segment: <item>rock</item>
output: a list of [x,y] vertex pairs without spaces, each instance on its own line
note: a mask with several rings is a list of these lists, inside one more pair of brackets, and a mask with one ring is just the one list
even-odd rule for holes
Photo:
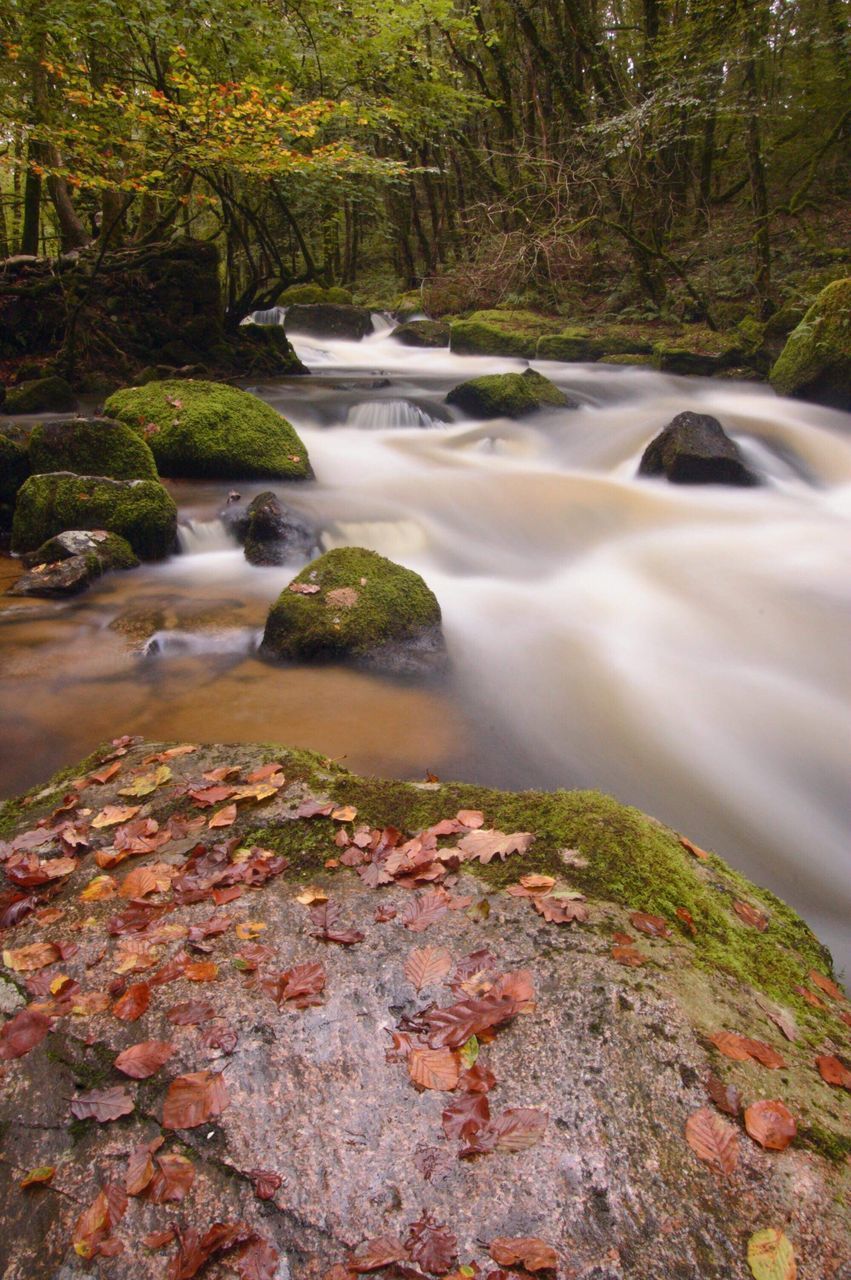
[[27,450],[23,445],[0,434],[0,527],[7,527],[11,522],[12,509],[19,489],[30,473],[30,467]]
[[302,517],[282,504],[273,492],[265,492],[256,496],[246,509],[244,533],[245,557],[251,563],[258,566],[282,565],[295,559],[302,559],[310,555],[317,546],[316,530]]
[[820,293],[799,324],[791,333],[770,374],[771,385],[778,394],[800,398],[847,410],[851,409],[851,278],[831,283]]
[[726,434],[721,425],[713,416],[685,412],[676,416],[646,448],[640,462],[638,474],[644,476],[664,476],[673,483],[688,484],[724,484],[740,486],[754,486],[760,483],[759,477],[748,468],[737,446]]
[[473,313],[464,319],[452,321],[450,328],[450,348],[453,353],[464,354],[497,355],[531,359],[535,357],[539,339],[545,334],[553,330],[553,322],[532,312],[516,311],[483,310]]
[[439,602],[419,575],[373,552],[355,546],[334,549],[306,566],[282,593],[269,611],[261,651],[271,657],[298,661],[351,661],[357,665],[401,674],[416,674],[437,669],[446,663]]
[[588,328],[574,327],[557,334],[545,335],[538,340],[535,356],[540,359],[549,359],[566,362],[581,362],[596,361],[603,353],[601,344]]
[[749,344],[737,333],[719,333],[697,325],[687,327],[679,336],[658,341],[653,346],[654,364],[661,371],[674,374],[704,376],[711,376],[730,367],[749,363]]
[[401,294],[395,301],[390,309],[401,325],[417,317],[422,317],[427,310],[420,289],[414,289]]
[[441,348],[449,345],[450,337],[450,327],[448,323],[442,321],[428,320],[410,320],[399,325],[392,331],[391,336],[404,345],[420,348]]
[[626,366],[647,367],[654,367],[654,360],[652,355],[635,353],[636,354],[606,354],[601,357],[601,363]]
[[32,472],[70,471],[82,475],[101,475],[117,479],[158,479],[158,473],[152,452],[144,439],[122,422],[101,418],[97,419],[79,419],[36,425],[30,437],[29,455]]
[[262,400],[234,387],[214,382],[173,380],[147,383],[142,387],[127,388],[113,394],[106,403],[106,413],[124,422],[147,441],[162,475],[192,477],[303,479],[313,476],[306,448],[290,423]]
[[341,305],[352,305],[353,299],[351,291],[339,286],[332,286],[327,288],[315,283],[304,283],[290,286],[279,295],[277,305],[287,307],[300,304],[311,305],[326,303]]
[[19,491],[12,529],[12,550],[17,553],[32,551],[57,534],[67,530],[102,529],[125,538],[137,556],[144,560],[162,559],[175,549],[177,506],[160,483],[150,480],[119,481],[101,477],[83,477],[64,472],[30,476]]
[[77,408],[77,398],[69,384],[63,378],[52,376],[27,381],[8,389],[2,412],[8,415],[53,412],[62,413],[72,411]]
[[245,374],[260,373],[270,376],[287,376],[308,374],[309,370],[298,358],[282,326],[278,324],[263,325],[251,323],[241,325],[232,339],[236,362]]
[[[842,1275],[841,1258],[851,1256],[846,1198],[848,1132],[838,1091],[822,1081],[814,1062],[819,1044],[847,1045],[839,1015],[849,1007],[819,990],[820,1006],[812,1006],[795,989],[813,991],[812,973],[831,978],[830,960],[806,925],[782,902],[732,872],[717,858],[701,862],[680,843],[678,834],[615,800],[592,791],[513,794],[453,783],[427,786],[361,777],[308,752],[270,746],[203,746],[168,758],[169,784],[157,787],[140,802],[167,839],[172,821],[209,817],[189,793],[209,787],[205,772],[233,769],[225,785],[240,786],[260,766],[278,763],[285,782],[260,804],[245,797],[223,835],[228,848],[260,849],[289,861],[229,862],[216,831],[178,837],[110,872],[120,883],[127,873],[163,861],[180,879],[156,895],[166,915],[123,900],[79,902],[79,891],[102,872],[94,857],[113,847],[116,828],[90,829],[90,846],[78,846],[79,869],[51,886],[52,920],[45,924],[32,911],[4,933],[4,951],[48,941],[64,949],[62,962],[38,975],[63,974],[88,993],[115,991],[115,966],[144,955],[144,936],[122,929],[121,917],[141,927],[150,919],[157,966],[127,981],[141,984],[152,973],[149,1007],[133,1022],[66,1011],[75,1003],[60,992],[50,1033],[24,1056],[4,1063],[0,1123],[14,1158],[0,1163],[8,1280],[80,1275],[74,1225],[107,1180],[122,1185],[132,1151],[165,1135],[156,1162],[178,1149],[194,1179],[184,1205],[160,1204],[149,1192],[130,1198],[112,1237],[124,1248],[103,1260],[111,1280],[156,1280],[178,1271],[176,1242],[155,1253],[142,1242],[184,1215],[200,1235],[213,1224],[243,1222],[267,1242],[268,1266],[249,1273],[295,1280],[344,1275],[352,1250],[380,1234],[406,1237],[425,1209],[456,1239],[457,1264],[485,1276],[496,1237],[539,1237],[555,1249],[561,1280],[751,1280],[746,1244],[758,1228],[781,1225],[794,1246],[800,1280]],[[484,831],[529,832],[527,851],[483,864],[463,861],[448,900],[455,908],[469,898],[490,910],[448,909],[443,887],[410,888],[338,865],[346,835],[360,827],[387,849],[460,811],[481,811]],[[489,1093],[415,1088],[405,1052],[429,1025],[429,1009],[446,1009],[467,998],[494,999],[494,985],[506,973],[506,1017],[477,1044],[477,1072],[466,1079]],[[127,782],[158,767],[150,760],[171,745],[132,741],[84,761],[0,811],[4,838],[75,821],[58,810],[69,781],[120,762],[115,776],[87,789],[82,804],[97,808],[128,805]],[[746,1135],[739,1119],[721,1116],[705,1084],[711,1074],[753,1099],[779,1096],[798,1121],[798,1136],[785,1151],[765,1151]],[[161,1133],[164,1102],[176,1079],[198,1071],[225,1089],[206,1123]],[[523,876],[548,874],[573,893],[585,893],[587,916],[573,925],[549,923],[530,900],[503,892]],[[684,1127],[702,1108],[737,1134],[737,1167],[729,1177],[696,1157]],[[113,1123],[70,1123],[69,1100],[91,1090],[123,1086],[135,1102],[135,1111]],[[486,1106],[498,1126],[515,1114],[516,1143],[459,1160],[461,1117],[469,1112],[468,1136],[483,1129]],[[777,1071],[720,1055],[709,1038],[725,1029],[745,1034],[782,1056],[788,1067]],[[151,1039],[173,1045],[165,1065],[140,1083],[121,1074],[114,1061],[121,1051]],[[216,923],[204,941],[204,962],[218,966],[214,981],[194,982],[183,970],[186,929]],[[311,1007],[286,998],[278,976],[307,963],[325,980]],[[435,948],[434,979],[418,993],[407,976],[413,949]],[[321,897],[329,894],[349,943],[321,940]],[[179,1004],[210,1004],[212,1016],[198,1025],[177,1026],[166,1015]],[[787,1042],[766,1013],[767,1007],[794,1014],[803,1034]],[[763,932],[746,924],[730,908],[745,897],[769,918]],[[212,887],[245,875],[242,897],[215,909]],[[26,1170],[55,1165],[54,1187],[18,1187]],[[663,936],[642,934],[632,923],[636,910],[662,919]],[[613,932],[629,932],[637,967],[619,962]],[[416,907],[434,907],[426,932],[412,932]],[[349,860],[377,872],[382,864],[350,845]],[[32,1000],[20,974],[0,968]],[[449,954],[450,971],[441,975],[440,948]],[[470,832],[439,840],[449,850]]]
[[519,417],[545,407],[577,408],[576,404],[547,378],[528,368],[522,374],[516,373],[483,376],[458,385],[447,394],[446,402],[457,407],[468,416],[482,419],[498,417]]
[[322,302],[315,304],[298,304],[289,307],[284,320],[284,329],[287,334],[296,333],[322,338],[345,339],[359,341],[373,333],[372,314],[367,308]]
[[28,568],[46,564],[50,565],[72,558],[88,555],[96,555],[101,562],[104,569],[117,569],[126,570],[138,567],[140,562],[127,541],[119,535],[100,529],[88,530],[66,530],[47,541],[34,551],[26,553],[21,557],[23,564]]
[[103,571],[100,561],[94,556],[78,555],[48,564],[38,564],[30,571],[21,575],[6,592],[9,597],[37,597],[58,598],[76,595],[87,589]]

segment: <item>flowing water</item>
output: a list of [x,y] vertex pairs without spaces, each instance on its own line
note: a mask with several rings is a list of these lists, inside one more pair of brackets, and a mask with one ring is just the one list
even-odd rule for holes
[[[795,904],[850,968],[848,823],[849,697],[846,630],[851,579],[851,416],[787,400],[753,384],[678,378],[617,366],[538,364],[581,405],[521,421],[464,422],[442,402],[448,389],[467,376],[524,367],[523,362],[416,350],[394,343],[380,319],[374,336],[359,344],[301,339],[296,346],[315,376],[252,387],[294,423],[308,448],[318,480],[303,486],[170,482],[181,511],[181,553],[165,564],[109,577],[75,602],[7,601],[0,616],[1,759],[3,793],[13,793],[120,732],[184,740],[273,740],[312,747],[359,770],[408,777],[436,774],[510,787],[598,786],[670,823]],[[322,528],[323,546],[366,545],[421,572],[440,600],[451,661],[450,674],[435,683],[407,683],[337,668],[275,667],[257,659],[255,648],[269,604],[300,567],[252,568],[216,517],[233,486],[246,497],[269,487]],[[687,408],[716,415],[767,481],[760,489],[681,487],[634,478],[643,447],[675,414]]]

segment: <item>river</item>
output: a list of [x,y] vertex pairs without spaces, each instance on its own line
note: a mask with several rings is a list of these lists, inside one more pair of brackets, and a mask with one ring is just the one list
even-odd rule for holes
[[[315,748],[356,770],[416,778],[432,773],[506,787],[598,787],[668,822],[794,904],[850,970],[848,829],[849,687],[847,624],[851,577],[851,415],[776,397],[758,384],[676,377],[616,366],[537,363],[581,408],[543,413],[525,421],[465,422],[442,403],[447,390],[468,376],[525,367],[525,363],[403,348],[382,329],[363,343],[296,341],[314,376],[250,387],[292,421],[308,448],[317,479],[305,485],[169,481],[180,508],[182,553],[165,563],[110,576],[73,602],[5,600],[0,618],[0,791],[10,795],[87,753],[100,740],[128,732],[169,739],[278,741]],[[323,544],[368,546],[422,573],[440,601],[451,662],[449,674],[434,683],[408,683],[340,668],[275,667],[256,658],[255,646],[268,606],[300,567],[252,568],[216,518],[231,487],[247,497],[269,487],[324,528]],[[767,481],[760,488],[682,487],[635,478],[643,447],[676,413],[688,409],[715,414]]]

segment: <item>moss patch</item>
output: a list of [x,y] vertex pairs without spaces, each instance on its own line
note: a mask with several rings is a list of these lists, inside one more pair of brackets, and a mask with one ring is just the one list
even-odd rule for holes
[[851,408],[851,278],[833,282],[821,292],[792,333],[770,373],[770,384],[779,394],[804,398],[845,409]]
[[446,403],[455,405],[465,413],[475,418],[518,417],[544,407],[576,407],[562,391],[541,374],[530,369],[521,374],[515,373],[483,376],[458,385],[446,396]]
[[223,384],[190,380],[166,380],[116,392],[106,403],[106,412],[129,426],[148,442],[162,474],[172,476],[303,479],[312,475],[306,448],[289,422],[262,401],[247,392]]
[[30,476],[19,492],[12,532],[12,549],[17,553],[35,550],[55,535],[66,530],[81,529],[103,529],[124,538],[141,559],[162,559],[173,550],[176,537],[177,506],[160,483],[151,480],[119,481],[98,477],[83,477],[65,473]]
[[120,479],[158,479],[158,474],[153,455],[147,443],[123,423],[100,419],[40,424],[35,427],[30,438],[30,462],[32,471],[36,473],[67,471],[86,476],[97,475]]
[[31,470],[26,449],[21,444],[0,434],[0,504],[9,504],[14,503],[17,492],[29,475]]
[[404,345],[421,348],[441,348],[449,345],[450,331],[449,325],[443,321],[427,320],[411,320],[394,328],[391,336]]
[[8,389],[2,412],[9,414],[24,414],[46,412],[71,412],[77,407],[77,401],[74,391],[64,379],[53,376],[24,382],[15,387]]
[[311,305],[325,302],[342,305],[351,305],[353,301],[352,292],[340,286],[332,286],[327,288],[315,283],[303,283],[290,286],[283,291],[278,299],[278,305],[282,306],[301,305]]

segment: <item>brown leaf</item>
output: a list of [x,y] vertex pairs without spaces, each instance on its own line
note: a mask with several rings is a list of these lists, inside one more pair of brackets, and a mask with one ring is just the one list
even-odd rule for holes
[[250,1170],[248,1175],[252,1182],[257,1199],[264,1201],[273,1200],[276,1192],[284,1184],[284,1179],[277,1173],[264,1170]]
[[167,1019],[174,1025],[196,1025],[216,1017],[216,1010],[209,1002],[195,1000],[178,1003],[166,1012]]
[[781,1055],[769,1045],[757,1040],[724,1030],[713,1034],[709,1038],[724,1055],[739,1061],[753,1060],[770,1069],[778,1069],[786,1065]]
[[157,1158],[156,1168],[147,1190],[147,1197],[152,1204],[181,1203],[193,1185],[195,1170],[192,1161],[178,1153],[167,1153]]
[[153,1157],[152,1152],[163,1142],[161,1137],[152,1142],[144,1143],[133,1149],[130,1154],[124,1181],[124,1185],[128,1195],[133,1196],[141,1195],[152,1179],[154,1172]]
[[685,1134],[687,1142],[699,1159],[717,1168],[729,1177],[736,1167],[738,1160],[738,1133],[736,1129],[715,1112],[707,1108],[701,1108],[688,1117],[685,1127]]
[[717,1076],[711,1073],[706,1084],[707,1094],[719,1109],[734,1118],[740,1115],[742,1107],[742,1101],[740,1092],[734,1085],[730,1084],[725,1085]]
[[432,1214],[424,1211],[420,1218],[411,1224],[405,1243],[411,1260],[423,1270],[433,1275],[443,1276],[448,1272],[457,1258],[457,1239],[447,1226],[438,1223]]
[[464,827],[470,830],[478,829],[482,827],[484,822],[484,816],[482,811],[476,810],[459,810],[456,815],[457,821]]
[[619,944],[612,946],[611,955],[614,960],[619,963],[626,966],[637,967],[646,963],[646,958],[637,949],[632,943],[626,944]]
[[241,1280],[275,1280],[279,1273],[278,1267],[280,1256],[277,1250],[266,1240],[257,1238],[247,1244],[233,1260],[232,1264]]
[[678,919],[680,919],[692,936],[697,936],[697,929],[693,917],[689,911],[682,907],[677,907],[675,913]]
[[115,1060],[114,1066],[131,1078],[142,1079],[149,1077],[159,1070],[173,1053],[176,1046],[169,1042],[149,1040],[134,1045],[119,1053]]
[[809,979],[825,993],[835,1000],[840,1001],[845,1001],[846,997],[840,988],[832,981],[817,971],[811,969],[808,974]]
[[443,889],[436,889],[417,894],[412,901],[408,902],[403,909],[400,918],[407,929],[412,932],[423,932],[448,911],[447,895]]
[[208,828],[213,829],[226,827],[232,825],[236,818],[237,814],[237,809],[236,804],[230,804],[219,810],[211,817],[207,824]]
[[823,1079],[827,1083],[831,1085],[851,1089],[851,1070],[843,1064],[838,1057],[831,1055],[823,1055],[816,1058],[816,1065]]
[[51,1019],[44,1014],[25,1007],[7,1021],[0,1031],[0,1060],[16,1059],[22,1057],[43,1041],[51,1027]]
[[797,1132],[797,1126],[794,1116],[780,1100],[762,1100],[754,1103],[745,1109],[744,1120],[746,1130],[751,1137],[765,1148],[773,1150],[783,1150],[792,1142]]
[[171,1226],[160,1231],[151,1232],[146,1235],[141,1237],[141,1243],[145,1245],[148,1249],[155,1251],[172,1242],[175,1237],[175,1229]]
[[514,1153],[531,1148],[541,1140],[546,1130],[548,1117],[546,1112],[533,1108],[518,1107],[507,1108],[476,1134],[459,1154],[464,1158],[493,1151],[505,1153]]
[[3,950],[3,963],[9,968],[17,972],[31,972],[36,971],[54,962],[60,958],[60,949],[53,943],[40,942],[14,949]]
[[430,1028],[430,1044],[435,1048],[459,1048],[473,1036],[512,1019],[518,1011],[516,1002],[512,999],[490,993],[482,998],[465,1000],[446,1008],[429,1010],[424,1017]]
[[443,1091],[453,1091],[458,1085],[460,1070],[460,1060],[458,1055],[445,1048],[439,1049],[430,1049],[414,1048],[408,1058],[408,1068],[410,1077],[413,1083],[424,1089]]
[[519,1265],[529,1272],[556,1268],[558,1264],[558,1257],[554,1249],[537,1237],[498,1237],[493,1240],[489,1247],[490,1256],[501,1266],[509,1266]]
[[212,961],[199,961],[186,964],[184,970],[184,975],[187,980],[195,982],[207,982],[215,980],[218,974],[218,965]]
[[349,1269],[359,1274],[376,1271],[395,1262],[408,1260],[407,1250],[398,1237],[390,1234],[386,1234],[368,1240],[353,1250],[346,1263]]
[[363,941],[364,935],[359,931],[340,927],[340,908],[338,904],[328,901],[323,903],[316,903],[309,908],[311,919],[316,927],[311,935],[325,941],[335,942],[344,945],[352,945]]
[[72,1240],[76,1253],[85,1259],[93,1258],[99,1252],[101,1244],[105,1242],[110,1232],[123,1216],[127,1206],[127,1196],[124,1188],[117,1184],[113,1183],[105,1185],[93,1202],[78,1218],[73,1231]]
[[115,1017],[127,1021],[135,1021],[146,1011],[150,1003],[151,988],[147,981],[130,985],[124,994],[113,1004],[112,1012]]
[[86,780],[89,783],[105,784],[118,773],[122,766],[120,761],[116,761],[90,774],[89,774]]
[[246,1223],[238,1221],[230,1223],[214,1223],[203,1236],[193,1228],[182,1230],[178,1228],[179,1251],[169,1272],[169,1280],[190,1280],[213,1258],[239,1245],[257,1239],[256,1235]]
[[163,1111],[163,1127],[171,1129],[188,1129],[206,1123],[209,1118],[219,1116],[227,1107],[230,1101],[223,1075],[203,1070],[178,1077],[170,1084],[165,1100]]
[[680,837],[680,845],[694,856],[700,860],[708,860],[710,855],[701,848],[685,837]]
[[135,1105],[132,1098],[122,1086],[115,1086],[108,1088],[86,1092],[71,1100],[70,1106],[71,1114],[79,1120],[93,1119],[100,1123],[109,1122],[133,1112]]
[[448,1139],[467,1138],[487,1124],[490,1119],[490,1107],[485,1093],[469,1093],[453,1101],[442,1113],[442,1122],[444,1133]]
[[630,913],[630,920],[634,927],[641,932],[653,937],[665,938],[670,937],[670,933],[667,922],[663,917],[652,915],[638,911]]
[[18,1185],[22,1190],[34,1185],[45,1185],[50,1183],[55,1175],[56,1171],[56,1167],[51,1165],[37,1167],[27,1173]]
[[561,924],[566,923],[581,922],[588,919],[588,909],[583,902],[556,894],[534,895],[531,902],[535,910],[549,922]]
[[404,967],[405,976],[418,992],[424,987],[441,982],[451,969],[452,961],[449,952],[443,948],[427,946],[423,948],[415,948],[409,954]]
[[744,922],[762,932],[766,929],[769,923],[769,917],[763,912],[744,901],[733,901],[732,906],[733,910]]
[[326,984],[326,974],[323,966],[315,961],[294,966],[282,973],[278,980],[275,997],[279,1005],[286,1001],[292,1001],[297,1008],[304,1008],[322,1003],[318,998]]
[[91,824],[94,829],[101,829],[127,822],[136,817],[141,810],[141,806],[107,806],[93,818]]
[[483,864],[488,864],[495,856],[503,860],[512,853],[526,853],[535,838],[533,833],[525,832],[517,832],[510,834],[495,830],[476,830],[465,836],[458,843],[457,849],[463,854],[465,860],[477,860]]

